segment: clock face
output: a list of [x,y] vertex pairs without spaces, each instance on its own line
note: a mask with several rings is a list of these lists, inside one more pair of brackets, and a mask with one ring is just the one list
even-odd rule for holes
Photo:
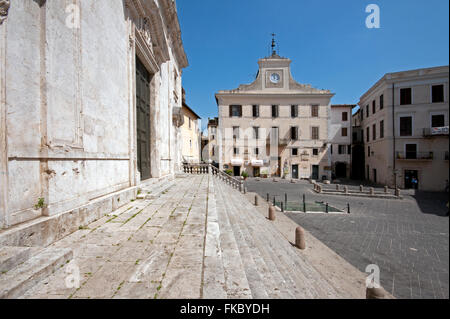
[[272,73],[270,77],[270,81],[273,83],[278,83],[280,80],[280,75],[277,73]]

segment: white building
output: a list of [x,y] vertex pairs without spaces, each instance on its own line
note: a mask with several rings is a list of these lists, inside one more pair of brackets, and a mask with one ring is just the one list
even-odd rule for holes
[[297,83],[292,77],[290,69],[291,60],[278,56],[275,51],[270,57],[259,60],[259,71],[257,77],[253,83],[248,85],[242,85],[236,90],[219,91],[216,95],[219,112],[219,147],[220,169],[233,170],[234,175],[240,175],[245,171],[251,176],[276,176],[286,178],[331,178],[331,163],[328,155],[329,149],[329,122],[331,114],[330,101],[334,94],[327,90],[321,90],[313,88],[309,85]]
[[48,216],[73,210],[88,215],[95,210],[107,212],[135,196],[137,187],[142,181],[154,177],[173,176],[181,165],[180,123],[182,95],[181,72],[188,65],[182,43],[175,2],[171,0],[149,0],[41,1],[31,0],[9,1],[1,0],[0,8],[0,227],[8,227],[43,215]]
[[329,138],[331,146],[330,149],[330,154],[333,177],[338,178],[349,178],[351,170],[351,156],[352,134],[352,108],[356,105],[331,105],[331,118],[329,132]]

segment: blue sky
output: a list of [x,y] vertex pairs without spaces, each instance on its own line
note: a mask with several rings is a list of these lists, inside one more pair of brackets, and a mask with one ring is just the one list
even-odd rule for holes
[[[279,49],[279,54],[292,60],[291,71],[297,82],[309,84],[320,89],[328,89],[337,94],[332,100],[333,104],[357,104],[360,96],[386,73],[411,69],[449,64],[449,0],[371,0],[367,1],[355,0],[276,0],[176,0],[183,41],[190,65],[183,72],[183,85],[186,90],[186,101],[204,120],[202,127],[206,124],[207,118],[217,116],[217,107],[214,96],[217,91],[236,88],[241,84],[252,83],[258,69],[257,60],[268,55],[271,38],[271,33],[275,33]],[[381,29],[367,29],[364,22],[369,14],[365,12],[366,6],[372,3],[380,6]]]

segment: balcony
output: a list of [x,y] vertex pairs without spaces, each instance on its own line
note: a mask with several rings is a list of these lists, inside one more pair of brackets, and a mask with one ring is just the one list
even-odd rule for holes
[[396,158],[398,159],[396,160],[433,160],[434,156],[434,153],[432,152],[397,152]]
[[430,138],[436,136],[442,136],[449,135],[449,127],[447,126],[443,127],[423,128],[423,137]]

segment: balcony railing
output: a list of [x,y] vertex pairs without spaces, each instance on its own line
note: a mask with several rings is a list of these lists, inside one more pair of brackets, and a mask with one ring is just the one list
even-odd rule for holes
[[433,160],[434,156],[434,153],[432,152],[397,152],[397,154],[396,158],[400,160]]
[[445,135],[449,135],[449,128],[447,125],[446,127],[442,127],[424,128],[423,131],[423,136],[426,137],[440,136]]

